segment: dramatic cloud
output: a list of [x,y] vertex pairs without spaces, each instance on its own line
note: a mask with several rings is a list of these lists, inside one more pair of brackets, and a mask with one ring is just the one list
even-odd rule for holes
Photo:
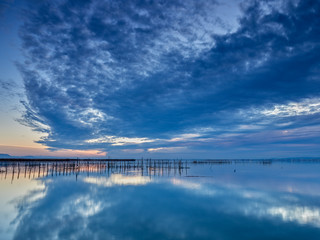
[[[298,143],[301,139],[293,137],[282,142],[280,131],[296,132],[307,137],[310,129],[320,132],[320,83],[320,20],[318,16],[320,5],[317,0],[277,1],[231,1],[228,5],[222,1],[87,1],[61,1],[39,3],[27,9],[20,33],[25,61],[17,64],[23,77],[28,101],[24,103],[26,110],[23,123],[47,134],[40,142],[52,149],[97,149],[108,151],[118,149],[124,152],[137,149],[147,152],[194,151],[209,151],[223,145],[231,148],[252,146],[258,144]],[[319,147],[319,141],[312,136],[303,139],[305,144],[314,144]]]

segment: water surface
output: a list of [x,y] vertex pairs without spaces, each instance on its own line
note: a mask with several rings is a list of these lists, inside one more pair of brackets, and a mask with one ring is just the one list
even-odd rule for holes
[[0,239],[164,239],[320,239],[320,163],[316,161],[172,161],[151,161],[119,162],[23,162],[16,163],[0,162],[0,188],[1,192],[0,205]]

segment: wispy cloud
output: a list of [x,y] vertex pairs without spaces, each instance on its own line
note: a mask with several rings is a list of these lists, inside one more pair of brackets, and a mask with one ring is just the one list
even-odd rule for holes
[[145,138],[132,138],[122,137],[110,136],[107,136],[99,138],[95,139],[90,139],[85,141],[88,143],[109,143],[114,146],[131,145],[137,145],[139,144],[152,142],[156,141],[156,140]]
[[149,148],[148,151],[151,152],[171,153],[180,152],[186,150],[186,147],[160,147],[156,148]]
[[291,102],[287,104],[277,105],[270,109],[263,110],[261,114],[268,116],[283,117],[287,117],[305,115],[311,115],[315,114],[320,113],[320,98],[315,98],[317,99],[306,99],[299,102]]

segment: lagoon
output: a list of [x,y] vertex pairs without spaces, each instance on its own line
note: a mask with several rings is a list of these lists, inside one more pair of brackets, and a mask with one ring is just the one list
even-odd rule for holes
[[320,162],[313,160],[149,160],[123,161],[96,161],[52,161],[0,162],[0,240],[19,239],[190,239],[219,239],[223,240],[246,239],[320,239]]

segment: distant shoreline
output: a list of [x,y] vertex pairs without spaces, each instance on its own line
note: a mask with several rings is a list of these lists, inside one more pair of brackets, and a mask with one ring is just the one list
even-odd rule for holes
[[80,162],[89,161],[123,161],[132,162],[137,160],[135,159],[95,159],[71,158],[0,158],[0,161],[17,162],[33,161],[34,162],[42,161],[51,162],[69,162],[82,161]]
[[20,158],[12,157],[10,158],[0,158],[0,162],[27,162],[25,161],[34,162],[91,162],[120,162],[149,161],[185,161],[197,164],[206,163],[230,163],[234,162],[235,163],[256,162],[260,162],[266,164],[270,164],[273,162],[320,162],[320,158],[281,158],[259,159],[155,159],[147,158],[143,159],[123,158],[125,159],[117,158],[113,159],[109,158],[26,158],[22,157]]

